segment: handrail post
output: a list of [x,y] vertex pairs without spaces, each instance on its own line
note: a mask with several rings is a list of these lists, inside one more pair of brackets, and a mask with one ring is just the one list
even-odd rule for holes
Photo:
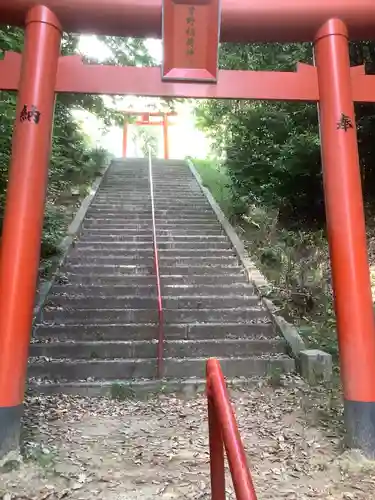
[[211,483],[211,496],[212,500],[225,500],[225,479],[224,456],[224,449],[220,424],[217,418],[214,401],[211,394],[209,377],[207,377],[207,394],[208,414],[209,436],[210,461]]
[[[225,381],[219,361],[216,359],[212,358],[207,361],[206,369],[207,385],[207,395],[209,407],[209,421],[210,451],[212,498],[214,500],[221,500],[225,499],[225,486],[222,482],[223,473],[222,468],[223,468],[221,455],[222,451],[217,443],[219,440],[220,446],[224,445],[228,461],[237,500],[257,500],[256,494],[252,480],[245,453],[239,432],[235,416],[230,401]],[[214,488],[217,488],[217,497],[214,496]],[[220,494],[224,487],[224,497]]]
[[158,335],[157,358],[157,378],[162,378],[164,373],[164,321],[162,297],[158,250],[156,230],[155,204],[154,195],[152,165],[152,160],[151,149],[149,145],[148,149],[149,155],[149,179],[151,203],[152,219],[153,242],[154,260],[155,273],[156,277],[158,313]]

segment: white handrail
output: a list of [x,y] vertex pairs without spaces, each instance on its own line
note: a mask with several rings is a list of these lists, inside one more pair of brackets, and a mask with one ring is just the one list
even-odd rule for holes
[[152,153],[151,148],[152,147],[148,146],[148,150],[149,172],[149,184],[150,188],[151,206],[152,215],[153,235],[153,240],[156,241],[156,226],[155,209],[154,192],[153,179],[152,158]]
[[158,336],[157,359],[157,375],[159,379],[163,377],[164,340],[164,330],[163,326],[164,322],[163,315],[163,309],[161,285],[158,250],[156,227],[155,205],[154,192],[153,177],[152,160],[151,147],[148,146],[149,156],[149,179],[151,203],[152,219],[153,243],[155,272],[156,278],[158,311],[159,329]]

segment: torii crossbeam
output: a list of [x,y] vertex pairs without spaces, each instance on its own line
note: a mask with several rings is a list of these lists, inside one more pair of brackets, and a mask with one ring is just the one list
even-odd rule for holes
[[[176,97],[264,99],[312,101],[318,103],[328,235],[331,261],[348,441],[350,445],[361,449],[370,457],[375,458],[375,327],[371,293],[354,109],[354,102],[375,102],[375,77],[366,75],[363,67],[350,68],[348,40],[375,40],[375,4],[373,0],[222,0],[221,7],[218,0],[163,0],[150,0],[44,0],[42,7],[37,0],[1,0],[0,5],[0,24],[25,26],[25,46],[23,54],[8,54],[0,64],[0,89],[18,90],[18,103],[2,239],[0,272],[0,457],[18,446],[20,417],[22,410],[29,340],[38,267],[55,92],[130,94]],[[78,57],[60,57],[60,43],[62,30],[125,36],[164,37],[164,58],[162,68],[127,68],[83,64]],[[234,42],[310,41],[314,44],[315,66],[299,65],[296,72],[217,71],[218,40]]]

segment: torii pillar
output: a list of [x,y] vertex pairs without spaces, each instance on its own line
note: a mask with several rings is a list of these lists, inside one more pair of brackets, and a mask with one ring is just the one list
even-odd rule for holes
[[363,450],[367,456],[375,457],[375,329],[368,261],[365,224],[354,109],[351,86],[348,31],[344,23],[338,19],[330,19],[318,31],[315,38],[315,58],[317,69],[320,99],[319,112],[324,187],[328,238],[330,253],[340,358],[341,374],[344,395],[345,417],[348,443],[351,447]]
[[0,373],[0,458],[18,447],[25,386],[28,352],[39,263],[51,141],[57,69],[62,31],[58,19],[47,7],[35,6],[28,12],[25,22],[25,44],[23,54],[12,149],[12,154],[2,235],[0,271]]
[[122,157],[125,158],[126,158],[127,150],[128,130],[128,124],[126,120],[124,120],[123,129],[123,134],[122,153]]
[[164,159],[167,160],[169,159],[169,146],[168,127],[168,114],[166,113],[164,113],[163,118],[163,133],[164,153]]

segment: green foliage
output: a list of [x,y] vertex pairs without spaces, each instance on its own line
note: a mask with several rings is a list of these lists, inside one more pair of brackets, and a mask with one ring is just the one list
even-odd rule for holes
[[267,296],[278,306],[278,313],[295,324],[310,347],[321,347],[337,358],[337,344],[328,252],[328,246],[323,231],[289,230],[280,224],[278,208],[266,208],[256,204],[248,205],[240,200],[237,207],[233,200],[231,180],[223,167],[219,168],[216,161],[201,161],[193,159],[193,163],[199,172],[205,185],[228,216],[242,214],[241,218],[235,217],[235,223],[245,242],[249,253],[271,284]]
[[[197,107],[197,124],[211,136],[216,152],[223,158],[233,186],[233,197],[237,212],[243,212],[249,204],[257,203],[279,209],[281,219],[290,223],[296,219],[300,221],[315,222],[323,217],[323,197],[321,175],[318,127],[316,106],[308,104],[268,102],[226,101],[205,102]],[[286,44],[250,45],[222,44],[220,52],[221,65],[226,68],[235,69],[270,70],[270,69],[291,70],[300,59],[311,63],[311,47],[307,44]]]
[[148,52],[143,39],[139,38],[125,38],[109,36],[97,36],[98,40],[102,42],[111,52],[111,57],[106,60],[106,64],[120,65],[125,66],[150,66],[154,65],[154,61]]
[[[322,347],[337,357],[337,344],[327,241],[322,230],[325,221],[317,111],[315,104],[266,102],[252,102],[233,100],[201,102],[196,109],[197,124],[211,139],[214,150],[230,180],[225,198],[216,191],[216,197],[226,211],[236,215],[251,254],[272,284],[271,297],[279,307],[280,314],[296,323],[310,345]],[[298,61],[312,63],[312,51],[310,44],[274,44],[252,45],[223,44],[220,49],[220,66],[230,69],[274,70],[292,71]],[[356,111],[359,152],[363,187],[368,213],[373,214],[375,195],[375,104],[357,104]],[[367,73],[375,74],[375,43],[351,43],[350,47],[351,65],[365,64]],[[221,185],[222,179],[210,179],[210,186],[216,182]]]
[[41,250],[41,259],[47,259],[56,254],[58,245],[64,235],[66,222],[64,212],[60,209],[51,204],[47,204],[45,214],[43,229],[43,238]]
[[133,399],[135,396],[135,392],[131,385],[129,385],[118,383],[113,383],[110,388],[110,395],[111,399],[117,400],[120,401],[124,401],[129,399]]
[[323,231],[310,231],[306,229],[294,230],[288,230],[279,223],[277,210],[270,210],[253,206],[248,209],[248,214],[241,223],[242,230],[247,243],[247,248],[261,270],[273,285],[267,294],[279,308],[279,314],[295,324],[299,329],[301,334],[311,347],[320,347],[337,357],[337,339],[335,330],[336,324],[334,317],[330,267],[327,241]]
[[[279,223],[289,227],[298,227],[302,224],[320,228],[324,223],[324,200],[322,182],[317,110],[316,104],[285,102],[252,102],[235,100],[202,102],[196,107],[197,125],[206,132],[212,141],[214,151],[223,161],[233,185],[233,203],[240,214],[245,212],[248,206],[254,203],[279,210]],[[310,44],[254,44],[250,45],[222,44],[220,48],[220,66],[227,69],[274,70],[293,71],[298,61],[312,63],[312,49]],[[373,138],[375,130],[374,104],[360,104],[357,108],[359,147],[366,200],[372,202],[375,198],[375,142]],[[367,63],[367,70],[373,73],[375,69],[375,44],[351,44],[352,64]]]
[[209,189],[215,199],[220,205],[223,211],[230,217],[233,213],[233,209],[231,195],[231,182],[224,167],[221,166],[219,162],[215,162],[207,160],[194,159],[193,161],[194,165],[201,177],[203,185],[208,189]]
[[[46,260],[58,251],[58,246],[79,200],[86,194],[87,188],[108,161],[108,152],[99,148],[92,149],[89,141],[72,115],[72,111],[82,109],[90,112],[101,120],[105,126],[122,123],[123,115],[111,107],[107,106],[101,96],[93,95],[84,95],[58,94],[56,101],[49,173],[48,192],[41,250],[41,258]],[[11,151],[11,142],[16,109],[16,92],[0,92],[0,223],[3,215]],[[134,65],[136,64],[149,65],[153,62],[146,49],[142,40],[107,37],[97,37],[108,46],[111,55],[105,63],[112,64]],[[0,31],[0,59],[5,51],[22,52],[24,31],[18,28],[2,27]],[[61,50],[63,55],[78,53],[79,35],[64,34]]]
[[155,132],[154,127],[144,126],[138,126],[136,130],[135,136],[134,138],[135,142],[139,144],[143,155],[146,159],[149,155],[149,150],[151,151],[151,155],[155,158],[158,154],[158,138]]
[[[321,179],[319,141],[316,126],[316,112],[306,105],[302,109],[294,104],[283,105],[272,103],[266,106],[262,103],[255,103],[237,113],[231,121],[232,133],[226,147],[226,162],[229,175],[233,182],[235,198],[245,197],[247,204],[256,203],[279,209],[281,218],[286,221],[292,217],[307,221],[323,215],[323,197]],[[251,157],[247,155],[251,150]]]

